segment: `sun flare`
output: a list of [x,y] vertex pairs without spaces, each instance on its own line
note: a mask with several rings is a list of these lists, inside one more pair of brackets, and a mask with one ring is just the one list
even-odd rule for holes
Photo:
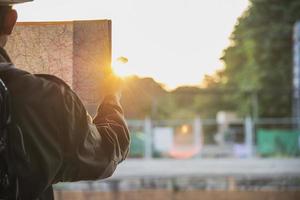
[[113,62],[112,67],[114,73],[118,76],[123,78],[126,77],[131,76],[132,74],[129,69],[128,60],[126,57],[120,57],[118,58]]

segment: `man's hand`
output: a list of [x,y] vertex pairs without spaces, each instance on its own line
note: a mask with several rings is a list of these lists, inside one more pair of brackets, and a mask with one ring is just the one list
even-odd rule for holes
[[117,97],[118,99],[118,101],[121,97],[121,92],[123,83],[122,79],[116,76],[115,74],[111,73],[106,77],[105,76],[103,83],[102,88],[101,88],[103,92],[104,98],[107,96],[113,95]]

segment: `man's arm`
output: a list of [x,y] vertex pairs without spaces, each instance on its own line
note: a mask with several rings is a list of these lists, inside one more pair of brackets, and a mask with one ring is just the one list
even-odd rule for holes
[[113,137],[111,136],[117,137],[112,140],[119,142],[119,146],[118,153],[114,155],[117,156],[113,159],[119,163],[124,160],[125,160],[129,151],[129,144],[130,138],[128,128],[124,118],[123,111],[122,107],[121,106],[117,97],[113,95],[110,95],[105,98],[103,102],[98,109],[97,115],[96,116],[93,121],[93,122],[101,133],[101,129],[111,129],[111,131],[114,131],[114,134],[109,136]]
[[124,119],[123,111],[115,95],[111,95],[107,96],[99,107],[96,116],[93,121],[91,119],[76,94],[69,89],[64,95],[64,104],[66,108],[65,117],[64,117],[67,122],[64,127],[64,139],[62,140],[65,157],[63,173],[61,175],[61,181],[69,181],[90,180],[106,178],[112,175],[119,163],[125,159],[128,153],[130,140],[128,128]]

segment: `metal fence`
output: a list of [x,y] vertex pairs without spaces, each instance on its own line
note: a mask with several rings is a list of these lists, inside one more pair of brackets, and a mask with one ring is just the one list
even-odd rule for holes
[[[254,120],[250,118],[240,119],[220,123],[215,119],[201,119],[197,116],[195,119],[177,120],[151,120],[149,117],[144,120],[127,120],[132,137],[131,151],[130,156],[140,158],[183,158],[210,157],[214,158],[219,157],[229,157],[248,158],[262,156],[277,156],[292,157],[299,156],[300,142],[300,132],[294,128],[297,123],[297,119],[285,118],[267,118]],[[293,146],[293,150],[288,150],[289,146]]]

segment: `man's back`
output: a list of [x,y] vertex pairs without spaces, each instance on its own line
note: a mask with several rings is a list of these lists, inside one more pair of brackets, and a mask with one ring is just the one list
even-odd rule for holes
[[13,167],[18,178],[20,190],[20,196],[24,199],[33,199],[38,197],[54,183],[62,181],[69,181],[88,180],[101,178],[105,178],[111,175],[115,169],[117,164],[125,158],[128,152],[129,136],[127,127],[122,116],[122,110],[117,101],[112,97],[108,97],[99,108],[98,113],[93,124],[82,104],[74,92],[62,81],[54,76],[46,75],[33,75],[27,72],[15,68],[11,65],[7,65],[5,70],[1,70],[1,77],[5,83],[10,93],[12,106],[13,126],[9,134],[12,155],[8,166]]

